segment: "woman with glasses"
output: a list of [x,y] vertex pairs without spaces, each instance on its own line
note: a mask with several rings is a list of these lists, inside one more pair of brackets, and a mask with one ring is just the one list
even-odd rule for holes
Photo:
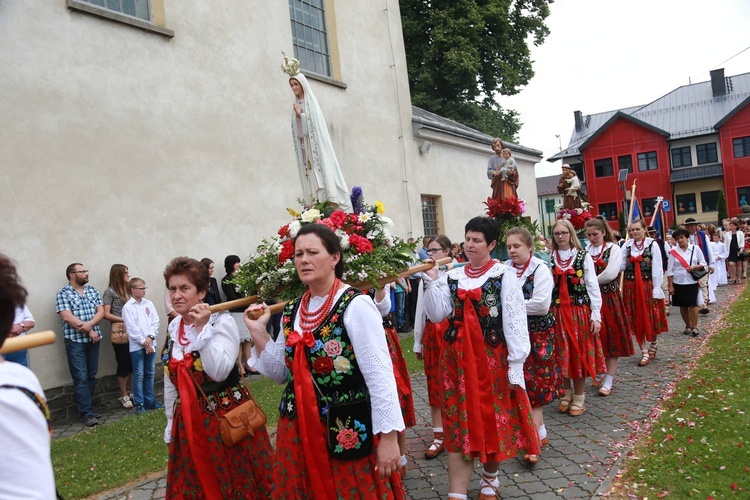
[[[425,452],[425,459],[434,459],[444,451],[444,435],[441,410],[443,389],[438,374],[442,344],[442,338],[448,326],[448,319],[433,324],[426,316],[424,306],[424,287],[419,287],[414,327],[414,351],[418,360],[423,361],[425,372],[433,433],[433,442]],[[449,256],[452,246],[449,238],[444,235],[439,235],[430,242],[427,249],[430,258],[436,261]],[[439,276],[443,276],[446,271],[439,271]]]
[[586,222],[585,229],[589,244],[587,251],[593,260],[602,297],[602,328],[600,332],[600,339],[605,359],[607,369],[598,392],[602,396],[610,395],[619,357],[628,357],[634,355],[634,348],[631,335],[632,329],[629,316],[624,313],[624,306],[619,287],[619,277],[622,258],[621,248],[615,243],[614,236],[608,224],[601,216],[597,217]]
[[637,365],[646,367],[657,354],[658,340],[657,335],[668,330],[664,307],[664,293],[661,288],[664,274],[661,253],[655,240],[646,236],[646,226],[643,220],[637,219],[628,226],[629,238],[622,247],[623,257],[620,270],[624,271],[623,290],[623,300],[626,315],[632,319],[636,340],[642,351],[642,358]]
[[606,367],[599,336],[601,325],[601,295],[593,260],[589,254],[583,249],[571,223],[566,220],[557,220],[553,228],[552,272],[555,284],[552,294],[552,308],[556,322],[555,329],[559,348],[558,359],[564,378],[565,395],[558,406],[558,412],[580,417],[586,410],[585,403],[585,378],[589,376],[595,378],[596,374],[605,372]]

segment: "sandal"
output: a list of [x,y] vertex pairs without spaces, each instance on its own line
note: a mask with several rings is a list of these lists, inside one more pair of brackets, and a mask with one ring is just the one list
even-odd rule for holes
[[[480,484],[480,493],[477,500],[495,500],[499,498],[499,493],[498,489],[499,483],[497,479],[497,476],[493,477],[488,477],[483,473],[481,477]],[[481,490],[487,486],[493,490],[494,494],[485,494],[481,493]]]
[[425,459],[432,459],[436,458],[445,450],[444,443],[444,434],[441,432],[434,433],[434,438],[433,442],[425,453]]
[[683,333],[685,335],[690,335],[692,332],[691,328],[686,328]]
[[699,335],[699,330],[697,328],[693,328],[691,333],[693,337],[698,337]]
[[610,395],[611,393],[611,389],[607,389],[609,388],[603,386],[603,387],[600,388],[598,392],[600,396],[604,396],[605,397]]
[[561,413],[568,413],[569,411],[570,404],[572,400],[562,399],[559,404],[558,407],[558,412]]
[[122,407],[126,409],[130,409],[133,408],[133,404],[129,396],[126,396],[128,395],[118,398],[118,400],[122,406]]
[[658,347],[657,342],[651,342],[648,352],[647,350],[650,359],[654,359],[656,356]]
[[533,465],[537,464],[539,460],[539,456],[538,455],[530,454],[525,454],[523,457],[523,461],[529,465]]
[[582,403],[579,405],[571,402],[570,407],[568,414],[571,416],[579,416],[585,413],[586,409],[585,405],[586,404]]
[[645,366],[649,364],[650,362],[649,352],[647,351],[642,351],[642,357],[638,364],[638,366]]

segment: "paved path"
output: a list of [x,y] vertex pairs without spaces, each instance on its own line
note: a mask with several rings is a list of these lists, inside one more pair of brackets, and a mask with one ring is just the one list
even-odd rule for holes
[[[649,419],[664,393],[678,376],[684,373],[686,364],[705,340],[705,334],[697,338],[682,335],[683,326],[678,309],[673,308],[669,317],[670,333],[662,335],[656,360],[645,367],[637,367],[639,355],[620,360],[612,393],[607,399],[597,395],[597,389],[586,387],[587,412],[579,417],[557,414],[555,404],[545,407],[545,421],[549,434],[550,446],[545,448],[539,463],[533,467],[528,467],[518,460],[509,460],[502,463],[499,474],[501,499],[517,499],[590,498],[607,491],[611,478],[619,471],[621,459],[628,450],[639,429]],[[432,439],[424,374],[412,377],[418,423],[416,427],[407,431],[409,462],[405,483],[410,499],[447,499],[447,458],[445,454],[434,460],[425,460],[422,454]],[[166,479],[161,473],[129,486],[100,495],[100,499],[141,499],[164,498]],[[725,309],[727,305],[712,307],[712,312],[700,319],[700,329],[712,331]],[[716,291],[719,303],[725,303],[739,292],[740,287],[726,286]],[[55,435],[67,435],[77,432],[83,426],[77,424],[59,425]],[[477,481],[482,467],[477,465],[468,498],[475,498],[478,494]],[[114,411],[101,419],[105,423],[120,418],[125,411]]]

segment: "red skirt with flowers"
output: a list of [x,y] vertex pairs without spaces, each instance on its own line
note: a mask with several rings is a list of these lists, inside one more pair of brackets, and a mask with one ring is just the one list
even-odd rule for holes
[[429,321],[425,321],[422,340],[422,345],[424,368],[425,373],[429,404],[432,407],[441,407],[443,390],[441,381],[439,378],[439,366],[441,362],[441,354],[443,343],[443,336],[448,326],[449,320],[448,319],[436,324]]
[[[637,298],[635,280],[624,279],[623,288],[623,302],[625,315],[630,316],[638,345],[646,341],[653,342],[657,340],[657,336],[662,332],[668,331],[668,325],[665,313],[663,299],[653,299],[653,281],[643,279],[646,297],[646,304],[639,304]],[[639,327],[638,322],[638,308],[644,308],[649,317],[651,325],[650,330]]]
[[[584,305],[571,306],[574,332],[566,332],[564,328],[561,307],[553,304],[552,310],[556,320],[555,328],[556,346],[556,356],[564,378],[580,379],[606,372],[606,366],[599,335],[591,333],[591,326],[590,322],[591,314],[590,306]],[[576,341],[578,350],[570,340],[573,335]]]
[[[187,432],[179,399],[175,406],[168,464],[166,498],[183,499],[205,499],[204,489],[197,473],[191,453],[201,453],[209,456],[221,490],[223,499],[268,499],[271,494],[272,468],[271,458],[273,451],[265,426],[235,446],[224,446],[220,436],[218,419],[206,409],[205,401],[199,394],[201,411],[207,442],[198,444],[198,450],[192,450],[188,442]],[[243,402],[230,397],[231,403],[224,408],[216,401],[218,415],[222,415]],[[211,398],[219,397],[212,394]]]
[[[273,482],[273,491],[267,498],[280,499],[306,499],[313,500],[317,498],[310,480],[298,428],[299,420],[283,416],[278,420],[276,451],[274,459]],[[406,499],[407,497],[399,474],[394,472],[388,480],[380,479],[376,470],[377,459],[375,450],[369,456],[360,459],[344,461],[330,458],[332,476],[336,487],[336,496],[340,499]],[[329,453],[324,448],[320,453]]]
[[406,428],[416,426],[416,421],[411,383],[407,365],[403,355],[398,335],[395,329],[389,321],[384,326],[389,351],[393,366],[397,387],[399,401],[404,421]]
[[634,354],[634,347],[631,334],[632,330],[632,324],[629,316],[624,313],[624,308],[622,296],[619,291],[619,287],[615,287],[602,290],[602,306],[601,310],[602,322],[600,336],[604,357],[611,358],[628,357]]
[[564,396],[562,371],[554,354],[555,348],[555,335],[554,326],[538,332],[529,332],[531,351],[524,364],[524,376],[527,394],[532,407],[540,407],[556,399]]
[[[537,428],[533,420],[530,402],[525,390],[517,386],[511,390],[508,378],[507,348],[504,341],[494,348],[484,342],[480,328],[476,324],[476,329],[460,326],[455,341],[444,343],[440,372],[444,393],[442,409],[442,418],[445,437],[445,449],[452,453],[460,453],[467,459],[477,457],[483,463],[502,460],[525,454],[541,454]],[[475,388],[464,368],[469,365],[486,367],[487,377],[478,378]],[[478,352],[464,344],[478,335],[484,348]],[[475,393],[481,407],[478,412],[471,408],[467,396],[468,391]],[[465,357],[468,352],[473,352],[472,360]],[[480,345],[477,338],[472,345]],[[480,423],[476,426],[472,425],[471,421]]]

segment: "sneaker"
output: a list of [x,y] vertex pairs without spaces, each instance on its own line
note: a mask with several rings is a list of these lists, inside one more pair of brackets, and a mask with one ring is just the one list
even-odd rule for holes
[[97,417],[94,415],[87,415],[84,420],[85,422],[85,426],[89,427],[93,427],[98,426],[99,423]]
[[143,405],[136,405],[136,415],[140,415],[144,413],[145,413],[146,410]]
[[133,403],[128,395],[118,398],[118,400],[122,406],[122,407],[126,409],[130,409],[133,408]]
[[164,405],[159,403],[154,403],[154,405],[150,407],[146,408],[146,410],[156,410],[163,409],[164,407]]

